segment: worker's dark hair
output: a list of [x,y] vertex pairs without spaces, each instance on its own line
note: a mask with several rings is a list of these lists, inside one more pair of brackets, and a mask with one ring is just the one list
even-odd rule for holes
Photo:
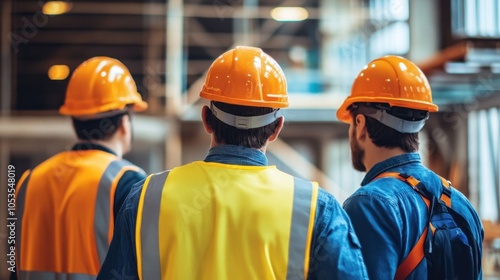
[[[402,133],[381,123],[375,119],[371,117],[364,115],[366,119],[366,123],[367,131],[371,140],[377,147],[394,148],[400,148],[406,152],[414,152],[418,151],[419,147],[419,140],[418,133]],[[353,125],[356,126],[355,118],[359,114],[356,106],[352,106],[349,110],[353,121]]]
[[109,140],[116,132],[120,126],[124,115],[130,115],[130,110],[126,110],[119,114],[107,117],[96,119],[84,120],[80,120],[76,118],[72,117],[73,126],[78,139],[87,141],[92,140]]
[[[275,132],[279,124],[279,118],[270,124],[257,128],[245,130],[228,125],[216,118],[213,114],[211,110],[206,110],[205,118],[210,127],[212,128],[216,143],[222,144],[235,145],[258,149],[264,146],[269,137]],[[271,108],[243,106],[235,105],[219,102],[213,102],[213,105],[225,112],[239,116],[258,116],[273,112],[275,109]]]

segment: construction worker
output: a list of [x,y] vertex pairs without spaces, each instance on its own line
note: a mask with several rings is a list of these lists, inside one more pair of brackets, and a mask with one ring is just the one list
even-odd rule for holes
[[[426,261],[422,261],[424,257],[423,242],[427,233],[427,227],[429,223],[429,208],[420,193],[429,194],[439,199],[444,199],[444,184],[449,191],[446,195],[454,210],[468,221],[472,233],[468,243],[482,247],[483,232],[480,220],[474,208],[462,193],[450,187],[448,182],[423,165],[418,151],[419,147],[418,133],[423,127],[431,112],[435,112],[439,109],[432,101],[431,89],[425,76],[419,68],[411,62],[399,56],[386,56],[371,61],[358,75],[353,84],[351,92],[338,110],[337,115],[339,120],[350,124],[349,134],[353,167],[358,171],[367,172],[358,190],[344,202],[343,206],[350,217],[361,243],[364,258],[370,279],[445,279],[435,275],[427,275],[431,268]],[[460,277],[448,279],[463,279]],[[440,256],[444,258],[453,256]]]
[[74,70],[68,85],[64,105],[59,109],[62,115],[71,116],[72,121],[78,140],[71,150],[62,152],[53,156],[31,170],[26,171],[20,179],[16,193],[18,223],[16,235],[17,269],[19,279],[95,279],[108,249],[112,236],[115,217],[134,183],[147,177],[143,170],[121,157],[131,149],[132,126],[131,117],[132,111],[144,111],[148,104],[142,100],[135,83],[128,69],[118,60],[107,57],[94,57],[84,62]]
[[248,47],[237,47],[224,53],[214,61],[209,70],[200,97],[210,100],[210,107],[204,106],[201,112],[204,128],[211,136],[211,149],[203,161],[197,161],[150,176],[143,183],[134,186],[118,217],[115,234],[98,279],[110,279],[117,276],[143,280],[162,279],[301,279],[363,279],[367,279],[359,244],[347,216],[333,196],[323,190],[315,183],[293,177],[268,164],[265,154],[267,145],[278,137],[284,122],[279,110],[288,106],[285,76],[275,60],[258,48]]

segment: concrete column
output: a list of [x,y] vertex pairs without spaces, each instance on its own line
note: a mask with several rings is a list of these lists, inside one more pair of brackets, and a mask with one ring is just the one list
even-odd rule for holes
[[183,38],[184,32],[183,0],[169,0],[167,8],[166,32],[166,84],[165,90],[166,102],[166,115],[171,116],[177,115],[182,111],[183,105],[182,101],[183,79],[184,70]]
[[243,0],[243,4],[242,8],[241,13],[238,17],[233,17],[234,30],[233,34],[234,38],[234,45],[243,45],[254,46],[256,42],[254,35],[253,17],[252,13],[258,8],[258,0]]
[[440,26],[441,24],[439,20],[439,9],[440,1],[430,0],[409,0],[409,8],[410,14],[409,18],[410,34],[410,50],[408,56],[409,59],[413,61],[420,61],[425,60],[439,51]]
[[166,98],[166,115],[172,119],[172,129],[169,134],[165,144],[165,150],[166,166],[171,167],[176,166],[181,164],[182,146],[180,139],[180,133],[178,127],[173,122],[177,121],[177,117],[183,112],[185,103],[183,100],[183,82],[184,68],[183,39],[184,31],[183,0],[169,0],[167,9],[166,46],[167,46],[166,53],[166,90],[165,94]]

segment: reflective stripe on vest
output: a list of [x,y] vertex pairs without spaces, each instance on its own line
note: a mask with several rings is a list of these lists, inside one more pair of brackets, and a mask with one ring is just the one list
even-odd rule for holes
[[[139,205],[136,233],[136,240],[138,264],[138,273],[141,279],[166,279],[166,272],[161,269],[169,269],[161,257],[161,246],[159,242],[163,237],[158,233],[163,232],[159,226],[160,222],[168,222],[161,219],[162,200],[165,196],[164,190],[170,186],[167,179],[172,173],[165,172],[152,175],[145,181]],[[291,200],[293,200],[290,214],[291,220],[288,224],[289,238],[287,242],[287,255],[282,256],[287,260],[284,273],[276,275],[276,279],[284,277],[278,275],[286,275],[286,279],[306,279],[309,266],[310,245],[312,237],[312,232],[316,210],[316,204],[318,192],[317,184],[290,176],[290,181],[293,185]],[[211,278],[225,279],[217,275],[204,275],[203,277]],[[235,252],[235,256],[228,256],[235,259],[239,253]],[[230,279],[239,277],[237,275],[231,275]],[[250,244],[258,247],[262,244]],[[193,271],[198,267],[191,267]],[[260,268],[254,267],[255,271]],[[221,177],[221,181],[226,180]],[[174,187],[183,187],[175,185]]]
[[148,186],[144,199],[147,206],[143,208],[142,216],[141,237],[141,245],[143,249],[142,260],[142,279],[161,279],[161,272],[159,250],[159,223],[158,223],[160,211],[159,210],[161,206],[161,198],[164,182],[165,184],[169,172],[168,171],[155,175],[151,175],[146,183]]
[[310,232],[310,217],[313,189],[310,182],[298,178],[294,178],[294,192],[291,229],[290,235],[289,252],[287,272],[287,279],[301,279],[303,275],[306,275],[305,268],[307,271],[309,258],[305,258],[306,263],[304,263],[304,257],[309,255],[308,248],[311,246],[306,246],[311,239]]
[[[36,168],[30,173],[22,183],[17,195],[18,207],[18,221],[19,225],[17,236],[21,242],[16,242],[18,253],[18,267],[23,279],[95,279],[100,267],[104,261],[112,235],[113,225],[113,217],[114,195],[118,182],[124,173],[130,170],[139,171],[140,169],[126,161],[120,160],[114,155],[99,151],[77,151],[81,154],[68,158],[68,152],[62,153],[48,160],[48,164]],[[59,189],[54,183],[54,178],[61,180],[56,182],[71,184]],[[68,162],[62,174],[59,170],[64,162]],[[71,217],[78,216],[79,211],[85,211],[79,220]],[[42,195],[41,188],[46,188],[48,198]],[[43,229],[40,219],[46,220],[47,224]],[[91,173],[85,174],[85,168],[89,168]],[[85,194],[85,197],[77,198],[79,194]],[[47,200],[54,201],[48,205]],[[80,164],[86,167],[82,170]],[[99,182],[93,186],[92,182]],[[65,194],[68,190],[73,192]],[[29,248],[25,246],[31,244]]]
[[124,163],[121,161],[113,161],[108,166],[104,172],[100,180],[97,194],[95,207],[94,228],[96,239],[96,247],[98,251],[98,254],[101,265],[104,261],[109,247],[110,238],[109,233],[110,227],[110,217],[113,212],[114,196],[114,190],[113,185],[116,187],[119,180],[125,171],[130,170],[130,168],[124,169]]

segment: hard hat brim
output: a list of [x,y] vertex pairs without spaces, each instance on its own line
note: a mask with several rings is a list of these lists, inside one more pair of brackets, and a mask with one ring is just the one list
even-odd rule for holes
[[339,108],[336,114],[339,121],[346,123],[351,123],[351,117],[350,113],[348,109],[351,104],[361,102],[370,103],[388,103],[392,107],[398,107],[407,108],[410,110],[421,110],[431,112],[437,112],[439,108],[437,105],[427,102],[405,99],[385,97],[369,97],[364,96],[360,97],[348,97]]

